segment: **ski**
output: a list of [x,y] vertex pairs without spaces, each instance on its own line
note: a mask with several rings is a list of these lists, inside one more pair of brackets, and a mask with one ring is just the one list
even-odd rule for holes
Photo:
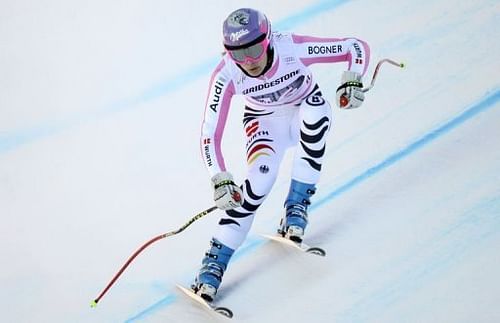
[[198,295],[194,293],[191,289],[187,288],[184,287],[180,285],[176,285],[176,287],[197,304],[201,305],[201,307],[211,312],[212,313],[216,313],[221,315],[227,318],[232,318],[233,316],[233,312],[229,309],[225,307],[221,307],[215,306],[212,303],[208,302]]
[[309,246],[303,242],[302,243],[298,243],[293,241],[289,239],[287,239],[279,235],[275,235],[261,234],[261,236],[272,241],[280,243],[293,248],[307,253],[312,254],[319,256],[326,256],[326,252],[323,248],[317,247],[313,247]]

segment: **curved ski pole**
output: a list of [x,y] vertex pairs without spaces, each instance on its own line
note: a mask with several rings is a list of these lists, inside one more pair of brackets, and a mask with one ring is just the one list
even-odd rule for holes
[[126,262],[108,284],[96,299],[91,302],[91,307],[96,307],[101,298],[102,298],[116,281],[130,264],[142,251],[152,244],[157,241],[177,234],[185,230],[189,226],[196,221],[208,214],[217,209],[216,205],[209,208],[199,213],[193,217],[187,222],[182,226],[179,229],[156,236],[141,246]]
[[390,59],[381,59],[377,64],[374,72],[372,78],[370,86],[367,87],[362,89],[362,92],[367,92],[373,88],[377,76],[381,65],[385,62],[386,62],[398,67],[403,68],[405,67],[404,63],[399,63],[394,61]]

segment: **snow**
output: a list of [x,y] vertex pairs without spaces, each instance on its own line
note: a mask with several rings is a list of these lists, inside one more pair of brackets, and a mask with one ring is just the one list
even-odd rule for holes
[[[175,289],[175,283],[190,284],[218,220],[216,214],[204,217],[180,234],[157,242],[140,254],[94,310],[89,306],[130,255],[153,236],[180,228],[193,215],[211,206],[212,190],[199,152],[198,139],[207,82],[221,52],[220,27],[222,19],[234,8],[250,5],[267,13],[274,26],[304,34],[341,37],[355,36],[370,42],[373,62],[364,82],[369,80],[377,60],[387,57],[407,63],[405,69],[384,65],[362,108],[350,111],[334,110],[335,127],[329,138],[325,165],[311,211],[307,242],[327,249],[327,258],[307,255],[262,239],[258,234],[276,230],[289,180],[290,158],[284,161],[277,184],[256,219],[250,235],[231,263],[220,292],[220,304],[234,310],[236,322],[499,322],[500,270],[500,103],[500,44],[499,1],[297,1],[287,4],[265,1],[185,1],[181,4],[148,0],[123,2],[105,1],[72,2],[23,0],[0,3],[0,209],[2,233],[0,279],[1,320],[7,322],[197,322],[221,321],[183,298]],[[245,177],[241,99],[236,99],[229,117],[224,144],[227,165],[240,182]],[[332,102],[344,65],[313,66],[320,85]]]

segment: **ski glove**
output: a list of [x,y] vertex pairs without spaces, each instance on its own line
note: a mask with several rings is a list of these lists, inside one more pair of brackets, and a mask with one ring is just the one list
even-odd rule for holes
[[362,90],[363,86],[362,82],[362,78],[360,74],[355,72],[349,71],[343,72],[341,81],[342,85],[337,88],[336,95],[336,100],[337,104],[341,109],[345,109],[358,108],[363,103],[364,99],[364,93]]
[[230,210],[235,208],[241,206],[242,202],[242,192],[240,188],[233,182],[233,176],[228,172],[221,172],[213,176],[211,180],[214,186],[214,200],[218,208],[222,210]]

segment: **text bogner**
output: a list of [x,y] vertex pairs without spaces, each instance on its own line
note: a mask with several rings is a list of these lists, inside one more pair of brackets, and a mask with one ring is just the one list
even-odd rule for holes
[[341,53],[342,51],[342,45],[334,45],[326,46],[328,45],[320,46],[316,46],[308,46],[308,53],[309,55],[316,54],[334,54]]

